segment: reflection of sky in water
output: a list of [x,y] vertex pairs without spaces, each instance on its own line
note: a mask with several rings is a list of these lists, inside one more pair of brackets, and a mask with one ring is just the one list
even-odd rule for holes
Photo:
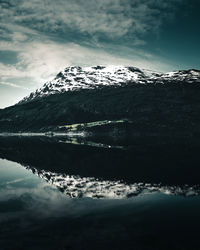
[[[77,199],[71,199],[57,189],[56,186],[52,185],[23,167],[19,164],[9,161],[0,159],[0,213],[14,213],[17,211],[21,213],[29,212],[31,215],[38,216],[63,216],[63,215],[67,216],[78,215],[96,210],[123,204],[132,204],[136,205],[138,203],[154,200],[171,199],[166,195],[155,192],[156,193],[141,193],[137,198],[136,196],[131,199],[117,199],[119,200],[110,199],[94,200],[89,198]],[[179,195],[177,199],[183,199]],[[6,217],[0,216],[1,220]]]
[[[109,249],[117,249],[118,245],[122,244],[125,249],[132,244],[134,238],[135,249],[139,249],[147,241],[149,249],[155,249],[155,241],[159,250],[163,243],[168,244],[166,249],[171,249],[171,243],[175,242],[186,249],[195,249],[198,239],[197,235],[198,233],[199,222],[200,196],[193,197],[171,196],[160,193],[156,193],[142,194],[136,197],[129,199],[104,199],[100,200],[87,198],[77,199],[72,199],[68,198],[55,187],[51,185],[28,170],[16,163],[5,160],[0,160],[0,249],[91,249],[101,249],[100,246],[104,247],[110,245]],[[86,248],[81,248],[83,243]],[[188,243],[190,243],[188,248],[186,248]],[[192,239],[196,236],[196,240]]]
[[[119,201],[109,200],[111,201],[105,200],[99,201],[86,198],[84,199],[69,199],[63,194],[54,186],[49,184],[44,180],[33,174],[29,171],[16,163],[5,160],[0,160],[0,221],[13,218],[16,216],[23,216],[46,217],[50,216],[57,217],[65,215],[66,216],[76,216],[108,207],[119,204],[129,203],[131,200],[117,200]],[[9,216],[5,216],[6,213]],[[137,202],[137,199],[134,200]]]

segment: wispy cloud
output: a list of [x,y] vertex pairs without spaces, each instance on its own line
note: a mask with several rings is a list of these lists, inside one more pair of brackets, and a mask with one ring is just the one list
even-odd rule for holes
[[27,26],[43,32],[63,32],[64,34],[68,34],[68,32],[78,32],[83,34],[88,34],[92,36],[106,36],[110,38],[116,38],[123,37],[128,34],[131,35],[133,40],[136,39],[143,34],[149,31],[154,31],[158,29],[162,22],[163,18],[169,18],[169,16],[178,5],[176,4],[185,0],[169,0],[166,2],[155,0],[100,0],[102,1],[96,0],[56,0],[58,1],[46,0],[41,1],[37,0],[28,1],[22,0],[9,0],[1,3],[1,12],[0,16],[5,20],[10,20],[14,23]]
[[26,89],[27,91],[27,88],[23,87],[13,83],[9,82],[8,81],[4,82],[0,80],[0,85],[4,85],[15,88]]

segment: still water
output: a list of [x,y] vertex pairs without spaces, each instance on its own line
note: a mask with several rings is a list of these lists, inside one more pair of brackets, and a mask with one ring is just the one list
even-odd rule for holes
[[[166,178],[152,168],[153,174],[151,183],[151,171],[147,169],[146,174],[139,171],[137,166],[138,158],[132,162],[126,160],[129,154],[124,158],[120,156],[122,169],[117,168],[113,172],[113,167],[109,167],[111,162],[115,163],[116,159],[112,158],[116,155],[125,154],[120,151],[114,152],[103,150],[87,148],[83,146],[73,146],[62,144],[57,141],[38,139],[8,138],[0,141],[0,249],[115,249],[186,249],[191,250],[200,249],[199,229],[200,221],[200,198],[198,186],[195,178],[191,178],[192,174],[188,177],[188,185],[181,185],[185,177],[180,175],[175,184],[174,171],[164,169]],[[101,161],[102,171],[94,170],[96,160],[103,157],[109,165]],[[135,166],[135,171],[131,172],[128,166],[124,165],[129,163]],[[118,179],[123,169],[127,172],[123,174],[124,178]],[[193,167],[192,163],[190,171],[195,168],[198,161],[198,156]],[[87,168],[83,169],[83,165],[88,163]],[[138,180],[148,180],[148,184],[144,182]],[[90,162],[85,156],[90,155]],[[139,164],[145,164],[140,159]],[[144,173],[145,166],[141,166]],[[187,169],[183,168],[183,172],[187,172]],[[106,169],[109,173],[104,174]],[[158,183],[161,179],[163,184]]]

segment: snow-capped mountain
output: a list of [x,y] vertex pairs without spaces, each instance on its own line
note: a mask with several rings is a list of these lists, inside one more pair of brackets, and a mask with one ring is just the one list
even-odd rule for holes
[[[115,121],[127,119],[133,121],[131,129],[133,135],[142,133],[145,134],[183,135],[188,136],[196,134],[200,135],[200,122],[199,118],[200,108],[199,102],[200,90],[200,70],[185,70],[166,73],[159,73],[148,70],[140,70],[140,68],[119,66],[97,66],[95,67],[68,67],[57,75],[53,80],[46,83],[42,87],[23,99],[20,103],[0,111],[0,131],[4,132],[57,131],[63,130],[63,126],[74,124],[87,123],[101,121]],[[119,131],[116,124],[115,129]]]
[[51,81],[47,82],[40,88],[33,92],[28,96],[24,98],[21,102],[29,101],[39,97],[47,96],[52,94],[63,93],[67,91],[76,91],[84,89],[92,89],[99,88],[105,86],[124,86],[130,83],[141,84],[162,84],[168,82],[178,81],[183,82],[196,82],[200,83],[200,71],[196,70],[188,70],[178,71],[166,73],[159,73],[147,70],[142,70],[138,68],[134,67],[116,66],[103,66],[85,67],[71,66],[62,71]]

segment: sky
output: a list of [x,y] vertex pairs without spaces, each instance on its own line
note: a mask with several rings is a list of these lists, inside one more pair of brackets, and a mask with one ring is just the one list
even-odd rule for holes
[[0,0],[0,109],[14,104],[49,80],[53,79],[55,75],[66,67],[74,65],[81,66],[108,65],[128,65],[163,72],[181,69],[200,68],[200,33],[199,29],[200,19],[200,0],[55,0]]

